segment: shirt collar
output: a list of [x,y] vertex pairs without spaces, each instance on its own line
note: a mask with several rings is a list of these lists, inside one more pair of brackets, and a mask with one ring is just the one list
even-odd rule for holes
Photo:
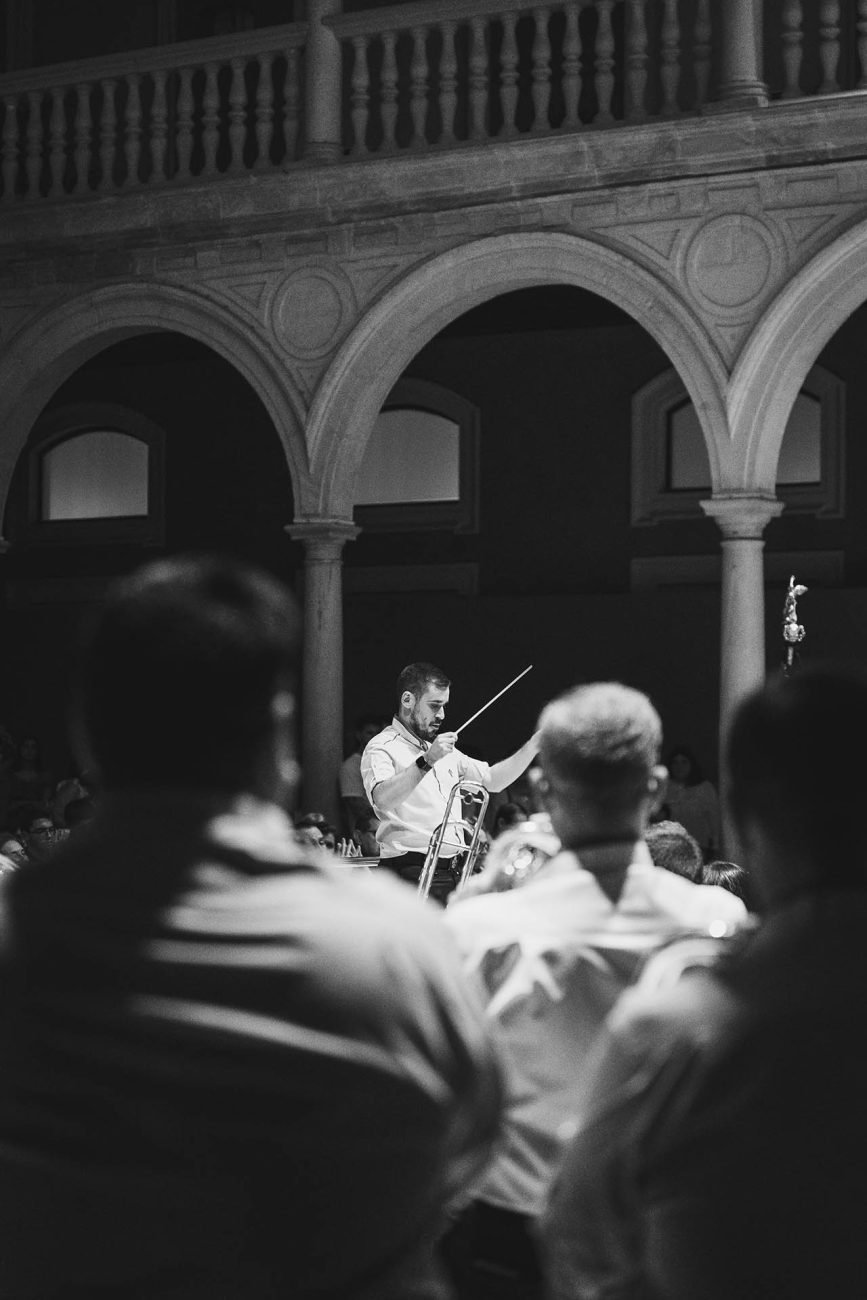
[[405,726],[395,714],[393,721],[393,725],[397,732],[414,747],[419,749],[420,752],[425,752],[429,747],[430,742],[423,741]]

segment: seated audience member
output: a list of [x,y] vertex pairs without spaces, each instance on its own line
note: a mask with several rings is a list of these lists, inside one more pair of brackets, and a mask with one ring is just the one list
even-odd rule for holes
[[75,733],[100,770],[100,796],[94,822],[45,859],[10,874],[0,895],[4,1014],[0,1028],[0,1209],[5,1232],[0,1261],[0,1295],[163,1300],[346,1300],[403,1300],[442,1295],[434,1242],[447,1203],[487,1159],[500,1115],[500,1074],[490,1037],[438,913],[388,876],[348,874],[322,854],[299,847],[287,814],[297,773],[292,723],[299,654],[299,623],[291,595],[270,576],[230,560],[179,557],[156,562],[109,586],[89,625],[75,677]]
[[514,802],[508,801],[498,806],[493,816],[491,830],[491,840],[495,839],[506,830],[512,827],[528,821],[528,814],[524,806]]
[[715,786],[704,777],[702,768],[695,754],[687,746],[679,745],[670,750],[665,760],[669,778],[666,800],[667,817],[684,825],[700,844],[705,861],[718,856],[721,839],[721,819],[718,794]]
[[0,832],[0,854],[6,862],[11,863],[14,869],[25,864],[29,861],[28,850],[23,838],[18,835],[8,835]]
[[347,834],[351,837],[360,818],[375,815],[366,794],[361,774],[361,759],[363,751],[368,742],[381,731],[388,720],[377,714],[367,713],[359,716],[356,720],[354,736],[355,745],[351,753],[342,762],[338,776],[338,786]]
[[41,815],[30,820],[25,835],[29,861],[39,861],[55,850],[68,834],[68,830],[56,828],[50,816]]
[[379,844],[375,834],[380,821],[372,811],[368,814],[361,816],[357,821],[352,838],[361,856],[369,858],[379,858]]
[[[864,1170],[867,1165],[867,1125],[863,1094],[864,1016],[859,991],[867,985],[867,866],[865,862],[863,802],[867,779],[867,750],[848,741],[867,732],[867,675],[854,669],[815,665],[788,677],[778,673],[740,702],[728,733],[726,763],[731,816],[760,902],[758,923],[704,970],[687,962],[681,979],[629,991],[609,1018],[591,1083],[583,1123],[565,1159],[542,1224],[552,1300],[605,1296],[650,1296],[663,1300],[815,1300],[819,1297],[855,1297],[864,1294]],[[845,765],[828,761],[845,751]]]
[[654,866],[644,839],[650,813],[665,792],[665,769],[660,765],[661,721],[648,696],[616,681],[583,685],[550,703],[539,717],[538,793],[550,819],[555,848],[518,887],[457,896],[444,913],[468,972],[479,983],[502,1048],[506,1069],[506,1111],[503,1133],[492,1160],[442,1245],[462,1300],[541,1297],[542,1278],[531,1232],[544,1206],[565,1138],[580,1117],[586,1066],[607,1013],[650,953],[676,935],[745,919],[746,908],[724,890],[708,890]]
[[704,861],[701,846],[691,833],[681,823],[668,819],[654,822],[646,828],[645,839],[655,865],[680,875],[693,882],[701,882]]
[[749,874],[743,866],[729,860],[717,859],[703,865],[700,879],[703,884],[718,886],[727,889],[745,902],[752,911],[749,887]]
[[296,817],[294,825],[296,838],[299,843],[321,848],[325,848],[324,832],[323,828],[326,824],[324,814],[311,812]]

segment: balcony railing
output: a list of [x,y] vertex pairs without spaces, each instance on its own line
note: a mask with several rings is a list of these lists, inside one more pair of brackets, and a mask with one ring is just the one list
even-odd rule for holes
[[[340,137],[326,143],[333,161],[452,148],[486,141],[600,129],[698,115],[716,96],[722,60],[721,4],[707,0],[500,0],[417,0],[324,19],[329,42],[309,42],[306,22],[7,75],[0,79],[0,202],[45,201],[289,169],[308,160],[307,135],[323,141],[304,121],[305,79],[339,99]],[[773,100],[867,89],[867,0],[767,0],[763,75]]]

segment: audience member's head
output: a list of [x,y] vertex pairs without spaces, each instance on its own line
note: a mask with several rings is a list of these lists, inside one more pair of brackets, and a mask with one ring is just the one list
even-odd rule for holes
[[730,891],[745,902],[749,904],[749,876],[747,870],[742,866],[729,860],[717,859],[703,865],[700,878],[702,884],[720,886]]
[[66,826],[71,830],[85,824],[94,818],[96,811],[96,804],[94,799],[87,794],[68,803],[65,810],[65,818]]
[[528,812],[520,803],[510,801],[500,804],[496,809],[493,816],[491,826],[491,838],[496,838],[507,829],[520,824],[528,820]]
[[867,675],[855,666],[817,664],[799,668],[790,678],[779,672],[741,702],[730,728],[727,745],[730,806],[744,861],[762,903],[771,905],[806,890],[867,888],[863,849],[864,837],[863,801],[867,782],[867,748],[859,742],[867,732]]
[[671,748],[665,758],[665,765],[671,780],[686,786],[692,786],[700,784],[704,779],[703,771],[699,761],[691,749],[683,745],[678,745]]
[[539,716],[539,769],[538,786],[553,828],[566,849],[602,839],[639,839],[643,834],[651,812],[665,792],[665,770],[659,762],[663,729],[657,709],[643,692],[615,681],[581,685],[549,703]]
[[381,715],[373,713],[362,713],[356,718],[354,731],[355,745],[355,752],[362,753],[368,742],[382,730],[386,724],[387,719],[383,719]]
[[702,881],[703,874],[703,852],[697,840],[682,824],[670,819],[652,822],[646,829],[645,840],[655,865],[682,876],[694,882]]
[[294,822],[296,838],[299,843],[320,847],[325,847],[325,835],[328,825],[325,815],[318,811],[310,811],[296,817]]
[[75,681],[72,727],[87,764],[92,761],[106,790],[138,786],[167,786],[249,792],[270,799],[284,799],[295,779],[293,717],[300,625],[292,595],[275,578],[235,560],[205,555],[158,560],[113,583],[84,633]]
[[357,821],[352,834],[352,838],[363,857],[379,857],[380,849],[376,834],[379,822],[375,813],[371,812],[361,815]]

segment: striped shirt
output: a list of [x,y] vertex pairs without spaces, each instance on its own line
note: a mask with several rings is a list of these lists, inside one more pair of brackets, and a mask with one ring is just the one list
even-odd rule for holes
[[0,1219],[3,1223],[0,1295],[85,1298],[107,1291],[114,1300],[268,1300],[353,1296],[353,1300],[432,1300],[441,1294],[429,1247],[448,1197],[486,1159],[499,1111],[499,1073],[481,1013],[467,990],[441,917],[390,877],[305,861],[282,810],[250,800],[222,807],[198,796],[139,792],[107,800],[96,819],[50,858],[4,877],[0,897]]

